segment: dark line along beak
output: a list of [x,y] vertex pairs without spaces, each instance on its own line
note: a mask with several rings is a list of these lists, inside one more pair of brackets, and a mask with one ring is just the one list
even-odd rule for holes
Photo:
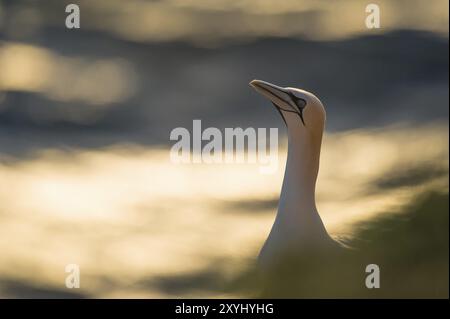
[[[276,108],[282,117],[286,125],[286,121],[281,111],[296,113],[300,118],[304,126],[306,126],[303,116],[303,110],[306,106],[306,102],[305,100],[294,95],[293,93],[286,89],[264,81],[254,80],[249,83],[257,91],[271,100],[272,103]],[[293,107],[293,109],[286,109],[280,106],[281,102],[283,102]]]

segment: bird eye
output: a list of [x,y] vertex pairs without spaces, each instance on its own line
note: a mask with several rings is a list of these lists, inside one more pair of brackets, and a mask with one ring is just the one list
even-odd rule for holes
[[294,93],[290,92],[288,94],[290,98],[297,108],[298,109],[296,113],[297,113],[301,120],[303,124],[304,125],[306,126],[303,116],[303,111],[306,106],[306,100],[295,95]]
[[291,95],[295,98],[299,99],[302,98],[298,96],[294,93],[296,92],[290,92]]
[[301,110],[306,107],[306,101],[302,98],[295,95],[294,93],[290,92],[289,91],[289,95],[291,99],[296,105],[299,109],[300,110]]

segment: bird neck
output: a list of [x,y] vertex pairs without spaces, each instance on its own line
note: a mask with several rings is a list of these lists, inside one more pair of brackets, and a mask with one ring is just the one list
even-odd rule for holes
[[[288,199],[295,202],[295,207],[299,207],[311,210],[316,210],[315,197],[315,189],[319,166],[320,152],[320,147],[314,147],[309,140],[289,133],[288,140],[288,153],[282,191],[282,195],[287,194],[292,195]],[[298,211],[298,213],[307,213]]]
[[324,233],[325,229],[316,208],[315,195],[316,180],[318,174],[322,134],[319,136],[312,136],[307,132],[305,128],[300,127],[297,121],[297,125],[289,125],[288,121],[288,154],[279,205],[277,218],[290,229],[295,233],[307,237],[322,237]]

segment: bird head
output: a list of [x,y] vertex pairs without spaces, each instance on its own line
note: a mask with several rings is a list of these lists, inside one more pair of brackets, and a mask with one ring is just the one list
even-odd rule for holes
[[268,98],[280,113],[287,126],[300,125],[302,130],[318,130],[322,131],[325,123],[325,110],[319,99],[313,94],[302,89],[287,87],[284,88],[261,80],[254,80],[249,83],[257,92]]

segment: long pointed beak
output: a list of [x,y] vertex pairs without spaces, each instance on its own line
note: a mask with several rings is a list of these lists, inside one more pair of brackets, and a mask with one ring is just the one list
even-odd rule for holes
[[286,124],[286,119],[281,111],[283,111],[297,114],[301,120],[301,122],[306,126],[303,116],[303,109],[306,105],[306,101],[301,98],[295,97],[289,90],[267,82],[259,80],[254,80],[249,83],[256,91],[260,93],[271,101],[278,111]]
[[278,86],[264,81],[258,80],[254,80],[249,83],[256,91],[264,96],[273,102],[275,106],[285,111],[292,112],[292,110],[285,107],[290,104],[288,98],[289,98],[288,91],[284,88]]

